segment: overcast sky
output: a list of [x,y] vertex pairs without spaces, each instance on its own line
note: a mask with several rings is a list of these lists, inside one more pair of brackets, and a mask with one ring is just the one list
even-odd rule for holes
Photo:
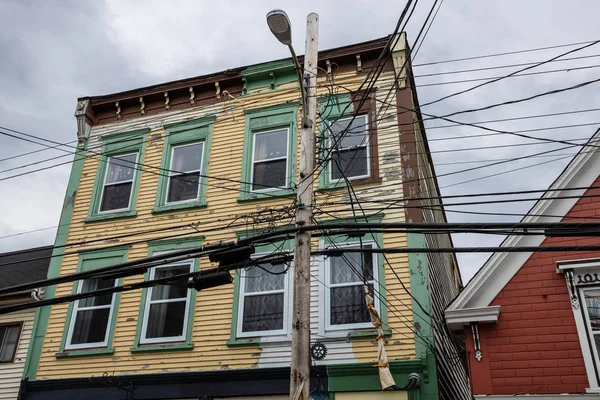
[[[327,49],[381,37],[391,33],[403,7],[404,1],[343,1],[287,1],[166,1],[162,0],[48,1],[0,0],[0,125],[60,142],[76,140],[76,124],[73,115],[77,97],[105,94],[289,56],[286,48],[273,39],[265,23],[265,13],[274,8],[284,8],[292,21],[297,53],[303,53],[305,17],[312,10],[320,15],[319,49]],[[496,0],[445,0],[414,62],[420,102],[424,104],[481,82],[433,84],[506,75],[519,67],[432,76],[419,76],[438,73],[546,60],[578,46],[419,67],[418,64],[600,39],[600,27],[597,23],[600,7],[598,1]],[[53,243],[70,169],[68,165],[11,179],[6,177],[70,159],[64,158],[43,163],[38,162],[64,153],[50,150],[9,160],[4,159],[43,147],[0,135],[0,232],[0,251],[9,251]],[[561,72],[515,77],[424,107],[422,111],[436,116],[520,98],[600,78],[600,56],[581,59],[551,63],[527,72],[569,69]],[[458,127],[427,130],[438,176],[502,159],[531,155],[559,147],[505,135],[463,138],[485,132],[475,128]],[[548,188],[577,149],[567,149],[541,157],[532,157],[487,168],[438,177],[443,195]],[[472,122],[600,108],[599,83],[522,103],[453,117],[459,121]],[[600,111],[557,116],[500,122],[485,126],[511,131],[581,124],[589,126],[537,131],[531,135],[556,139],[588,139],[600,124]],[[449,221],[517,221],[521,217],[467,214],[463,212],[525,213],[532,203],[512,203],[496,205],[447,208]],[[413,42],[434,0],[420,0],[407,29],[409,43]],[[463,278],[467,281],[489,256],[485,254],[459,255]],[[503,238],[455,235],[456,246],[498,245]],[[454,149],[536,142],[532,145],[464,151],[448,151]],[[600,55],[600,44],[567,56],[570,57]],[[430,128],[448,123],[433,119],[425,124]]]

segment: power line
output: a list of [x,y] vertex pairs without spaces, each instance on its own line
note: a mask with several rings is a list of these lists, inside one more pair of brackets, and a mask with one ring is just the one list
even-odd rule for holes
[[[418,46],[412,58],[413,63],[415,61],[418,53],[428,34],[430,29],[434,22],[436,17],[437,17],[438,13],[442,6],[444,0],[441,0],[439,6],[435,12],[431,21],[425,32],[425,33],[421,42]],[[437,0],[436,0],[434,4],[437,3]]]

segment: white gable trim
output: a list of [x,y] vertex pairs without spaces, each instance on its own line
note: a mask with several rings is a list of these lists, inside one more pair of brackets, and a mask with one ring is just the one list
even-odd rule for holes
[[[499,252],[492,255],[472,279],[461,293],[447,309],[451,310],[487,307],[528,259],[532,253],[505,253]],[[600,174],[600,157],[598,157],[598,148],[591,149],[586,146],[575,157],[550,187],[552,191],[543,193],[542,199],[551,199],[562,196],[580,196],[585,193],[585,189],[564,191],[561,190],[572,187],[590,187]],[[564,216],[577,203],[577,198],[549,200],[538,200],[528,214]],[[544,241],[544,236],[510,236],[502,242],[501,247],[539,246]],[[561,218],[532,216],[527,215],[521,222],[559,222]],[[600,144],[600,129],[592,137],[587,144],[596,145]]]
[[450,310],[445,310],[445,317],[447,325],[452,329],[460,329],[463,325],[467,325],[472,322],[491,323],[497,322],[500,311],[500,306],[488,306],[490,307],[478,308],[473,308]]

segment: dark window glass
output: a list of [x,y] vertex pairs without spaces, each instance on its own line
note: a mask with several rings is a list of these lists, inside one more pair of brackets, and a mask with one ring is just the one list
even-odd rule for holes
[[252,183],[253,181],[252,190],[262,190],[272,188],[281,188],[286,186],[286,172],[287,162],[285,158],[281,160],[270,161],[255,163]]
[[281,188],[286,186],[288,148],[287,150],[288,132],[287,128],[281,130],[254,134],[253,163],[252,190],[256,191],[274,188]]
[[284,309],[284,293],[271,294],[247,296],[244,299],[244,310],[242,330],[244,332],[279,330],[283,329]]
[[363,285],[357,285],[355,286],[347,286],[331,288],[331,293],[330,298],[331,306],[330,323],[334,325],[362,323],[371,321],[366,305]]
[[186,307],[186,301],[178,301],[174,302],[153,304],[150,305],[147,327],[146,338],[175,337],[183,335],[183,330]]
[[16,348],[18,341],[20,330],[20,325],[9,325],[5,326],[0,326],[0,362],[9,362],[13,360],[16,352]]
[[335,146],[331,153],[332,159],[330,166],[331,170],[331,179],[336,180],[343,179],[342,171],[347,178],[368,176],[368,133],[367,118],[364,114],[360,116],[345,118],[337,121],[330,126],[331,131],[330,146]]
[[108,211],[113,210],[124,209],[129,208],[130,196],[131,196],[132,182],[126,182],[128,183],[114,184],[105,186],[101,203],[100,211]]
[[368,176],[368,162],[367,158],[366,147],[362,147],[358,148],[338,151],[332,151],[332,161],[333,167],[331,173],[331,179],[334,180],[343,179],[344,174],[348,178],[364,176]]
[[90,309],[78,311],[75,317],[76,318],[71,339],[71,344],[97,343],[105,341],[110,312],[110,307],[105,308],[95,309]]
[[[81,293],[86,293],[93,292],[98,290],[110,288],[114,287],[115,283],[115,279],[102,279],[98,278],[96,279],[87,279],[83,280],[82,285]],[[84,299],[79,300],[78,308],[92,307],[95,306],[106,306],[111,304],[113,296],[114,294],[111,293]]]
[[[162,300],[182,298],[186,300],[188,291],[187,284],[189,278],[181,278],[171,284],[164,285],[153,287],[152,290],[151,300]],[[154,275],[154,279],[162,279],[177,275],[186,274],[190,272],[190,268],[188,264],[183,266],[177,266],[165,268],[158,268]]]
[[194,173],[189,173],[171,176],[169,180],[168,196],[167,201],[169,203],[190,200],[198,198],[199,189],[200,173],[198,172],[192,172]]

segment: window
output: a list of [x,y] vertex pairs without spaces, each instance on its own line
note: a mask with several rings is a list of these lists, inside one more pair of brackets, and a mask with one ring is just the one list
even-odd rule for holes
[[254,141],[252,161],[252,191],[262,191],[285,187],[288,180],[287,174],[288,168],[288,149],[289,133],[288,129],[281,129],[279,130],[256,133],[254,136]]
[[334,181],[344,179],[344,176],[350,180],[370,177],[370,171],[369,138],[368,129],[368,119],[367,115],[360,115],[360,116],[344,118],[332,123],[329,127],[330,131],[329,144],[330,142],[331,159],[329,169],[329,177],[330,181]]
[[197,199],[199,195],[199,188],[204,143],[195,143],[191,144],[178,146],[172,148],[170,172],[169,182],[167,194],[167,203],[172,203],[188,201]]
[[136,171],[138,153],[132,154],[121,155],[108,158],[107,170],[105,176],[105,180],[101,199],[99,212],[114,211],[129,210],[131,201],[131,194]]
[[[141,344],[180,341],[184,341],[187,325],[191,290],[187,288],[188,278],[183,278],[168,284],[149,288],[146,294],[146,302],[143,320],[142,336],[140,340]],[[188,273],[193,270],[193,262],[184,264],[155,267],[150,270],[150,280],[160,279]]]
[[[108,339],[111,316],[114,308],[115,294],[113,293],[82,299],[75,302],[73,308],[73,312],[69,329],[67,344],[66,348],[70,349],[100,347],[106,347]],[[88,293],[116,286],[116,279],[85,279],[77,283],[77,293]]]
[[209,154],[212,137],[212,129],[215,118],[214,116],[203,117],[203,118],[167,126],[165,137],[161,167],[165,172],[159,176],[158,189],[155,205],[154,213],[166,212],[175,210],[202,207],[207,206],[205,197],[207,180]]
[[238,201],[272,198],[274,196],[285,196],[294,194],[297,139],[298,103],[296,102],[254,109],[246,110],[244,145],[242,165],[242,182]]
[[[109,293],[97,295],[72,302],[69,306],[59,353],[55,356],[60,357],[95,354],[110,354],[114,351],[111,347],[116,322],[117,312],[120,297],[120,293]],[[91,250],[80,253],[76,272],[86,272],[113,265],[117,265],[126,261],[128,252],[129,246],[123,246],[115,248]],[[122,279],[94,277],[80,280],[73,284],[73,294],[92,293],[122,285]]]
[[99,159],[89,212],[85,222],[90,222],[122,217],[132,217],[136,215],[135,209],[141,173],[140,165],[143,164],[144,146],[148,129],[142,129],[134,131],[108,135],[102,137],[102,152]]
[[8,324],[6,325],[0,325],[0,363],[7,362],[12,362],[15,358],[18,342],[21,330],[21,324]]
[[[326,329],[342,329],[372,327],[370,316],[366,306],[364,287],[365,280],[371,291],[376,290],[374,300],[378,298],[380,291],[377,282],[377,255],[373,253],[346,252],[341,255],[330,256],[325,259],[325,321]],[[334,249],[360,249],[359,244],[336,245]],[[362,248],[369,249],[373,248],[373,244],[364,243]],[[375,301],[375,307],[379,312],[379,301]]]
[[289,288],[289,264],[280,264],[274,265],[265,263],[241,271],[238,275],[241,279],[240,283],[238,337],[265,335],[287,334],[288,330]]

